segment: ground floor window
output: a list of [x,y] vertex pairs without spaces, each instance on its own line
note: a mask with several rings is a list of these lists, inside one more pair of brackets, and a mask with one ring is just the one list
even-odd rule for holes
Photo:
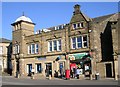
[[31,74],[32,68],[32,64],[27,64],[27,71],[28,75]]
[[81,75],[79,74],[83,74],[87,77],[90,76],[91,72],[91,61],[87,61],[77,60],[74,60],[70,61],[71,63],[70,65],[71,77],[76,77],[73,75],[78,74]]
[[41,63],[37,64],[36,65],[36,73],[42,73],[42,67]]

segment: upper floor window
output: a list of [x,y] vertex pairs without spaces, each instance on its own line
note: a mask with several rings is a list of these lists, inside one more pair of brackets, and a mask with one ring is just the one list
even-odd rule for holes
[[77,23],[73,24],[73,29],[81,28],[85,27],[83,26],[83,22],[79,23]]
[[31,53],[34,54],[35,52],[35,44],[32,44],[31,46],[32,50]]
[[13,54],[17,54],[20,53],[20,47],[17,43],[13,48]]
[[72,40],[72,48],[75,49],[76,47],[76,37],[73,37]]
[[58,42],[58,48],[57,46],[58,49],[56,50],[61,51],[61,40],[56,41]]
[[81,48],[87,48],[88,46],[88,42],[87,35],[83,35],[85,36],[81,36],[73,37],[71,38],[72,48],[72,49]]
[[28,45],[28,54],[37,54],[39,51],[39,45],[37,44],[30,44],[32,45]]
[[54,41],[49,41],[48,44],[48,51],[50,52],[56,50],[57,51],[61,51],[61,40],[52,40]]
[[3,46],[0,46],[0,54],[3,54]]
[[57,41],[55,40],[53,41],[54,45],[54,50],[57,50]]
[[38,44],[35,44],[35,53],[38,53],[39,52],[39,48]]

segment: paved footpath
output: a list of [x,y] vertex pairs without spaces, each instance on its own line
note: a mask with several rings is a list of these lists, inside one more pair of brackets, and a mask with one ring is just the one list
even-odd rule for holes
[[81,80],[73,79],[69,80],[55,79],[50,80],[46,79],[43,80],[39,79],[33,79],[23,78],[25,79],[21,78],[16,78],[9,76],[6,76],[2,77],[2,85],[118,85],[118,81],[116,81],[112,79],[97,80]]

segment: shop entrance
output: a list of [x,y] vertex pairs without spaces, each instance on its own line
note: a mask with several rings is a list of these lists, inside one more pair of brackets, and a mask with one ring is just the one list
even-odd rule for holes
[[112,77],[112,70],[111,63],[107,64],[106,65],[106,77]]
[[46,63],[46,67],[45,72],[46,72],[46,76],[47,78],[50,74],[52,77],[52,63]]

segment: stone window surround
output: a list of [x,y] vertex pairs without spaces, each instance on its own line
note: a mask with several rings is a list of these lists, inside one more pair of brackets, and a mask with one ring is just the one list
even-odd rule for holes
[[[56,40],[52,40],[48,41],[48,52],[59,51],[61,51],[61,49],[59,49],[59,46],[62,47],[61,44],[61,39],[54,39]],[[58,42],[57,43],[57,44],[56,47],[57,45],[57,50],[54,50],[54,41]],[[52,42],[52,51],[50,51],[50,42]],[[59,41],[60,41],[60,42],[59,43]]]
[[[77,37],[81,36],[82,40],[82,47],[80,48],[86,48],[88,47],[88,35],[84,34],[86,35],[81,35],[69,37],[71,38],[71,49],[78,49],[79,49],[77,40]],[[83,36],[87,36],[87,47],[85,45],[84,47],[84,42],[86,42],[86,41],[83,41]],[[73,47],[73,45],[72,38],[75,38],[76,40],[75,45],[76,43],[76,47],[74,48]]]
[[[39,53],[39,46],[38,43],[32,43],[32,44],[28,44],[28,54],[38,54]],[[33,45],[34,45],[34,50],[33,50]],[[34,51],[34,52],[33,52]]]
[[79,22],[77,23],[73,23],[72,25],[73,29],[81,28],[85,27],[83,26],[83,22]]

